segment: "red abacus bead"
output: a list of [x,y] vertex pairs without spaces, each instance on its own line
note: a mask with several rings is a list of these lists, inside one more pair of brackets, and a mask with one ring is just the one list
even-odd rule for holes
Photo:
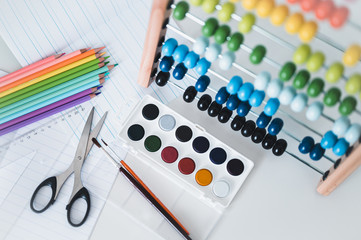
[[323,1],[320,1],[315,8],[315,13],[316,17],[320,20],[322,20],[326,19],[330,17],[335,7],[333,1],[331,0],[327,0]]
[[349,15],[349,9],[343,6],[334,10],[332,14],[331,13],[330,22],[331,26],[335,28],[339,28],[342,27],[347,20]]
[[298,3],[300,1],[298,0],[287,0],[288,3],[293,4]]
[[301,0],[300,4],[302,9],[306,12],[308,12],[314,9],[317,4],[318,4],[319,0]]

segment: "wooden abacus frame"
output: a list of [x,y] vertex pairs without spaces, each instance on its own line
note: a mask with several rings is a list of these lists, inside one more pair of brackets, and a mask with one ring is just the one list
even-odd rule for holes
[[[153,0],[151,12],[146,35],[140,66],[140,71],[138,75],[138,84],[144,87],[148,87],[154,80],[158,68],[162,45],[167,31],[167,26],[172,9],[171,6],[174,0]],[[317,188],[318,193],[327,196],[334,190],[358,168],[361,164],[361,137],[349,150],[346,154],[339,159],[331,168],[324,173],[319,182]]]

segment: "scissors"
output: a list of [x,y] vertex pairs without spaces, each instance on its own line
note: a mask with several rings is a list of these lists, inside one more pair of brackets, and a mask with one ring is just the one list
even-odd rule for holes
[[[92,138],[97,137],[106,118],[107,112],[103,115],[101,119],[95,127],[92,132],[90,132],[94,113],[94,106],[89,115],[85,125],[73,160],[70,166],[62,173],[56,176],[53,176],[46,179],[37,187],[33,194],[30,202],[30,206],[33,211],[37,213],[41,213],[48,209],[55,201],[63,185],[70,175],[74,172],[74,183],[72,193],[66,208],[67,212],[67,219],[70,225],[74,227],[81,226],[86,220],[88,216],[91,202],[89,192],[83,185],[81,179],[81,169],[86,158],[93,145]],[[71,213],[73,205],[77,200],[82,198],[86,201],[86,211],[83,218],[80,222],[72,220]],[[51,187],[51,196],[49,201],[45,204],[41,204],[41,201],[44,196],[43,192],[38,193],[42,188]],[[40,199],[40,203],[36,199]]]

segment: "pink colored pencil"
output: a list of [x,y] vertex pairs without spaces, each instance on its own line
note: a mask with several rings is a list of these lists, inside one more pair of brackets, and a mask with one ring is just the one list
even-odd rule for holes
[[[89,48],[84,48],[86,49],[81,49],[65,55],[55,60],[45,64],[39,66],[35,68],[18,75],[13,78],[11,78],[2,82],[0,82],[0,87],[2,87],[9,84],[13,82],[15,82],[28,76],[48,68],[79,55],[89,50]],[[103,47],[95,49],[94,48],[95,53],[99,52],[101,50],[105,48]]]
[[8,74],[2,77],[0,77],[0,83],[16,76],[30,70],[55,60],[56,59],[64,55],[66,53],[60,53],[62,54],[57,54],[46,58],[38,61],[34,63],[22,68],[18,70]]

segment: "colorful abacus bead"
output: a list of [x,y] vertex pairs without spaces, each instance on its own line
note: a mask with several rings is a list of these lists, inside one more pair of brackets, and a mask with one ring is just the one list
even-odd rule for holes
[[327,70],[325,75],[325,79],[330,83],[335,83],[339,81],[339,80],[342,76],[344,71],[344,67],[341,63],[337,62],[336,62],[332,64],[331,65]]
[[239,131],[243,126],[246,120],[245,117],[243,117],[236,115],[238,116],[235,116],[231,123],[231,128],[235,131]]
[[273,25],[278,26],[282,25],[285,21],[289,14],[289,10],[287,6],[285,5],[277,5],[273,10],[270,16],[270,20]]
[[209,43],[209,39],[207,37],[201,36],[197,38],[193,45],[193,50],[195,53],[200,55],[205,53],[207,46],[208,48]]
[[345,87],[346,92],[349,94],[354,94],[361,91],[361,75],[357,73],[354,73],[347,81]]
[[226,88],[227,87],[221,87],[217,93],[215,97],[215,99],[216,103],[220,104],[220,105],[225,103],[228,99],[230,95],[227,91]]
[[280,156],[286,151],[287,147],[287,145],[288,145],[286,140],[282,139],[278,139],[275,143],[273,147],[272,148],[272,153],[276,156]]
[[195,67],[199,59],[199,55],[192,51],[190,51],[190,53],[189,51],[185,57],[183,62],[185,67],[189,69],[191,69]]
[[195,67],[196,72],[200,75],[202,75],[206,74],[211,65],[211,63],[204,58],[201,58],[197,63]]
[[343,58],[343,62],[346,66],[350,66],[351,67],[357,64],[361,57],[361,46],[357,44],[351,44],[344,53]]
[[285,23],[285,28],[288,34],[294,34],[298,33],[300,29],[304,22],[304,18],[302,14],[300,13],[294,13],[288,17]]
[[361,126],[358,124],[352,124],[347,130],[344,136],[345,140],[351,145],[355,143],[360,137],[361,133]]
[[257,64],[261,63],[263,59],[265,56],[266,52],[266,48],[262,45],[256,45],[258,46],[254,47],[250,55],[250,60],[253,64]]
[[243,79],[241,77],[236,75],[237,76],[233,76],[230,80],[226,87],[227,92],[230,94],[236,94],[239,90],[243,83]]
[[220,25],[222,26],[218,27],[214,35],[214,39],[216,43],[221,44],[223,44],[227,39],[227,38],[230,34],[231,30],[229,26],[227,25]]
[[318,28],[318,26],[316,22],[314,21],[306,21],[308,22],[304,22],[299,30],[298,35],[301,41],[305,42],[309,42],[313,39],[317,32]]
[[166,85],[170,77],[170,73],[169,72],[165,72],[161,71],[157,74],[157,76],[155,80],[156,84],[161,87]]
[[341,102],[339,106],[339,113],[343,116],[347,116],[349,115],[356,109],[357,101],[353,96],[346,96]]
[[319,78],[314,78],[308,86],[307,91],[307,95],[314,98],[319,96],[319,94],[323,92],[324,86],[325,85],[323,80]]
[[242,0],[242,5],[244,9],[249,10],[253,10],[256,6],[259,0]]
[[192,102],[195,98],[197,94],[197,91],[194,86],[189,86],[185,91],[183,95],[183,100],[188,103]]
[[217,117],[219,122],[224,123],[228,122],[228,121],[232,115],[232,111],[230,110],[226,107],[225,107],[223,108],[222,108],[218,115],[218,117]]
[[315,16],[320,20],[324,20],[330,17],[335,7],[334,4],[332,0],[321,0],[317,5],[315,9]]
[[215,101],[213,101],[209,107],[208,110],[208,115],[212,117],[216,117],[218,115],[222,108],[222,105],[219,104]]
[[227,43],[227,46],[229,50],[234,52],[238,50],[243,42],[244,38],[242,34],[238,32],[234,33],[233,33]]
[[234,95],[230,95],[226,103],[226,107],[230,110],[232,111],[236,109],[237,109],[237,108],[240,104],[240,100],[238,99],[237,94],[232,94]]
[[173,11],[173,17],[177,20],[182,20],[184,19],[186,14],[189,10],[189,6],[187,2],[183,1],[181,1],[177,3],[175,9]]
[[269,97],[271,98],[275,98],[279,97],[280,94],[283,88],[283,83],[280,79],[276,78],[277,79],[274,79],[268,84],[266,92]]
[[173,57],[169,56],[164,56],[160,62],[159,65],[160,70],[164,72],[169,72],[174,63],[174,61]]
[[296,75],[293,82],[293,87],[296,89],[303,89],[307,84],[310,78],[310,74],[307,70],[301,69]]
[[277,136],[273,135],[267,134],[264,138],[262,142],[262,147],[267,150],[272,148],[275,144],[277,140]]
[[290,106],[292,110],[292,111],[296,112],[300,112],[306,107],[308,98],[306,94],[302,93],[298,93],[294,98],[291,103]]
[[210,18],[206,20],[204,26],[202,28],[202,34],[206,37],[210,37],[214,35],[219,26],[217,19],[213,18]]
[[337,136],[340,137],[344,135],[351,124],[349,118],[345,117],[339,117],[334,123],[332,128],[332,132]]
[[300,5],[303,11],[308,12],[313,10],[316,6],[319,1],[320,0],[301,0],[300,3]]
[[327,131],[329,132],[326,132],[321,140],[321,147],[325,149],[329,149],[334,147],[337,141],[337,136],[331,131]]
[[326,106],[331,107],[335,105],[336,103],[340,101],[341,93],[340,89],[339,89],[335,87],[331,87],[325,94],[323,100],[323,102]]
[[321,147],[320,143],[316,143],[318,144],[315,144],[311,150],[309,155],[312,160],[317,161],[321,159],[325,152],[325,149]]
[[210,83],[210,78],[208,76],[204,75],[203,75],[201,76],[200,76],[195,84],[195,89],[199,92],[204,92],[206,90]]
[[210,95],[206,94],[205,94],[201,96],[197,104],[198,109],[202,111],[204,111],[208,109],[212,101],[212,97]]
[[306,64],[306,68],[311,72],[316,72],[323,66],[325,59],[325,57],[323,53],[318,51],[314,53],[313,53],[308,60]]
[[254,90],[251,95],[248,101],[251,106],[254,107],[259,107],[262,103],[265,97],[265,92],[263,91],[258,90]]
[[189,49],[186,45],[182,44],[178,46],[177,46],[172,55],[173,55],[174,60],[178,62],[183,62],[185,58],[189,51]]
[[238,98],[242,101],[248,101],[249,98],[254,90],[254,88],[253,84],[252,84],[248,82],[245,83],[240,87],[238,93],[237,91]]
[[304,63],[310,58],[311,54],[311,49],[309,45],[305,44],[301,44],[295,51],[293,55],[293,61],[297,64],[302,64]]
[[349,143],[344,139],[346,138],[340,138],[336,143],[332,149],[334,154],[338,156],[340,156],[344,155],[349,147]]
[[218,19],[223,22],[227,22],[231,19],[231,15],[233,14],[235,10],[235,6],[234,4],[230,2],[225,2],[227,3],[224,3],[218,13]]
[[251,31],[253,26],[254,25],[256,21],[256,17],[251,13],[246,13],[243,17],[242,15],[242,20],[240,21],[238,25],[238,29],[241,33],[245,34]]
[[265,71],[262,71],[262,72],[258,74],[254,82],[254,85],[255,89],[265,91],[270,81],[271,77],[270,73]]
[[187,69],[184,65],[183,63],[179,63],[174,69],[173,72],[173,76],[176,80],[180,80],[184,78],[185,74],[187,73]]
[[342,6],[334,10],[331,15],[329,19],[331,26],[333,26],[335,28],[339,28],[343,26],[347,20],[348,19],[349,11],[347,8]]
[[322,114],[324,106],[321,102],[317,101],[312,103],[308,106],[308,107],[306,111],[306,118],[311,121],[315,121],[319,119],[319,118]]
[[256,121],[257,126],[260,128],[266,128],[270,121],[271,121],[272,117],[267,115],[263,112],[258,116],[258,117]]
[[257,14],[259,17],[264,18],[269,17],[273,10],[275,6],[275,4],[274,0],[259,0],[258,4],[257,2],[256,10]]
[[274,118],[271,122],[269,126],[268,127],[268,133],[271,135],[276,135],[282,130],[283,124],[284,124],[282,119],[278,118]]
[[235,54],[232,52],[229,51],[223,54],[221,60],[220,58],[219,65],[220,69],[224,70],[225,71],[230,69],[235,60]]
[[237,110],[237,114],[242,117],[248,116],[247,115],[249,112],[251,108],[251,105],[246,101],[241,101],[238,105]]
[[251,137],[251,139],[254,143],[258,144],[258,143],[262,142],[262,141],[264,138],[266,134],[266,130],[263,128],[261,128],[257,127],[254,131]]
[[267,102],[264,108],[264,113],[268,116],[273,116],[277,111],[280,105],[280,103],[278,99],[276,98],[270,98]]
[[298,147],[299,151],[303,154],[307,154],[310,153],[310,152],[313,148],[315,144],[314,139],[312,137],[308,136],[307,136],[303,138],[300,143]]
[[218,6],[219,0],[204,0],[202,4],[202,9],[205,11],[203,12],[209,13],[213,13],[216,9],[217,4]]
[[174,51],[178,45],[178,43],[174,38],[170,38],[165,41],[163,46],[162,47],[162,55],[166,56],[171,57]]
[[296,65],[292,62],[286,62],[282,67],[279,73],[279,78],[283,81],[285,82],[290,80],[294,74],[296,70]]
[[255,122],[251,120],[247,120],[244,124],[241,130],[241,134],[245,137],[250,137],[252,135],[256,128],[256,126]]
[[283,88],[278,98],[281,104],[286,106],[291,104],[296,95],[296,91],[292,86],[288,86]]
[[218,57],[221,52],[222,49],[220,45],[216,43],[212,43],[208,48],[205,53],[205,59],[210,62],[214,62]]

